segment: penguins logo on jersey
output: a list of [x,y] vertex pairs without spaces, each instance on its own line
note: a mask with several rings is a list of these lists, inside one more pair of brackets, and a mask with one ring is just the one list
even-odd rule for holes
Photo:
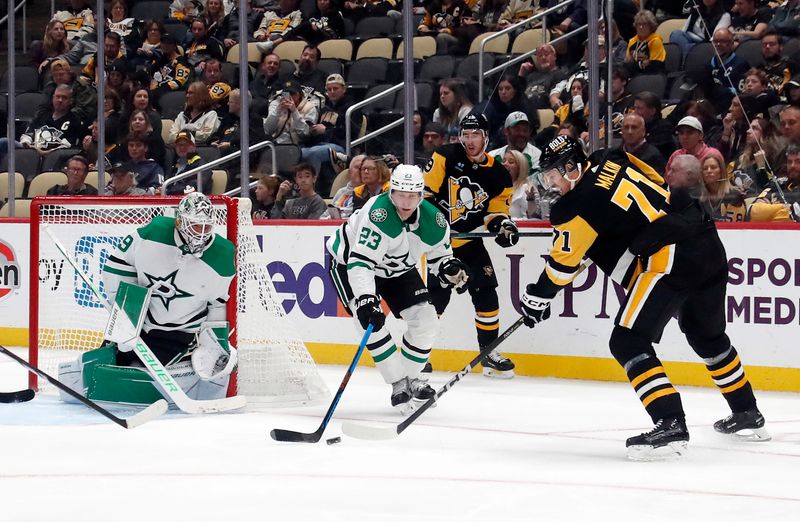
[[466,220],[469,214],[475,212],[480,212],[484,203],[490,198],[487,192],[479,185],[472,182],[468,177],[464,176],[458,178],[448,177],[449,189],[449,196],[446,205],[449,212],[449,219],[450,223],[454,223],[462,219]]

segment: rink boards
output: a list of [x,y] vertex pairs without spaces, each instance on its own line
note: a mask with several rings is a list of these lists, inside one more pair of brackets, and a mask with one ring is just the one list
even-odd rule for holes
[[[787,227],[765,230],[729,226],[720,231],[729,256],[729,280],[726,307],[728,333],[740,353],[751,380],[757,388],[800,392],[800,291],[800,228]],[[338,225],[332,221],[257,224],[256,231],[278,294],[294,328],[303,339],[318,363],[348,363],[358,340],[351,318],[343,311],[327,273],[330,261],[323,244]],[[513,356],[519,374],[605,380],[624,380],[624,374],[608,352],[607,342],[622,291],[591,266],[553,302],[553,317],[533,330],[521,328],[503,344],[502,351]],[[7,346],[27,346],[29,246],[27,222],[0,223],[0,344]],[[522,288],[537,279],[550,244],[550,237],[525,237],[515,248],[501,249],[490,239],[485,241],[493,260],[499,284],[501,330],[518,318],[516,307]],[[468,295],[454,296],[440,323],[432,360],[436,370],[458,370],[464,366],[476,349],[474,315]],[[675,321],[671,321],[656,349],[675,383],[711,386],[710,378],[681,335]],[[38,277],[48,281],[57,281],[59,265],[55,260],[41,260]],[[399,342],[403,326],[390,319],[388,324]],[[531,226],[522,230],[546,232],[550,229]]]

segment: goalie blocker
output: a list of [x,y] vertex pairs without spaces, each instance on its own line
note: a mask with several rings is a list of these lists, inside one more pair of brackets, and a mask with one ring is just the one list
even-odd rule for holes
[[[207,322],[202,324],[198,333],[193,336],[184,332],[155,331],[151,334],[141,331],[151,296],[150,289],[121,281],[107,326],[103,345],[81,355],[78,360],[60,364],[58,377],[72,389],[83,394],[89,399],[132,404],[150,404],[162,398],[162,394],[152,377],[141,365],[132,351],[138,339],[142,339],[165,366],[174,380],[189,397],[195,400],[216,400],[225,396],[231,372],[236,368],[236,349],[228,344],[228,322]],[[75,400],[62,391],[61,398],[65,401]]]

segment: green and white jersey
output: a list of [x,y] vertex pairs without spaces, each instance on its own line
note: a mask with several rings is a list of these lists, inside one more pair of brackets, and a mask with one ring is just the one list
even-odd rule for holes
[[387,192],[369,199],[363,208],[355,213],[328,239],[327,247],[337,262],[347,266],[348,279],[355,296],[376,293],[375,277],[388,278],[397,277],[414,268],[424,254],[427,258],[428,265],[433,275],[438,275],[439,265],[452,256],[449,225],[443,213],[425,200],[407,222],[401,220]]
[[235,272],[235,246],[228,240],[215,233],[211,243],[199,258],[189,253],[175,228],[175,218],[158,216],[135,233],[124,238],[116,250],[109,256],[102,273],[103,288],[109,299],[113,302],[120,280],[152,288],[152,296],[143,328],[145,332],[156,330],[192,332],[198,331],[201,323],[208,320],[223,320],[230,284]]

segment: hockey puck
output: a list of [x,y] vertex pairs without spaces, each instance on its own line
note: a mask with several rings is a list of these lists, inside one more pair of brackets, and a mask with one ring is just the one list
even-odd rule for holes
[[332,445],[341,442],[341,437],[332,437],[334,438],[327,439],[326,442],[328,445]]

